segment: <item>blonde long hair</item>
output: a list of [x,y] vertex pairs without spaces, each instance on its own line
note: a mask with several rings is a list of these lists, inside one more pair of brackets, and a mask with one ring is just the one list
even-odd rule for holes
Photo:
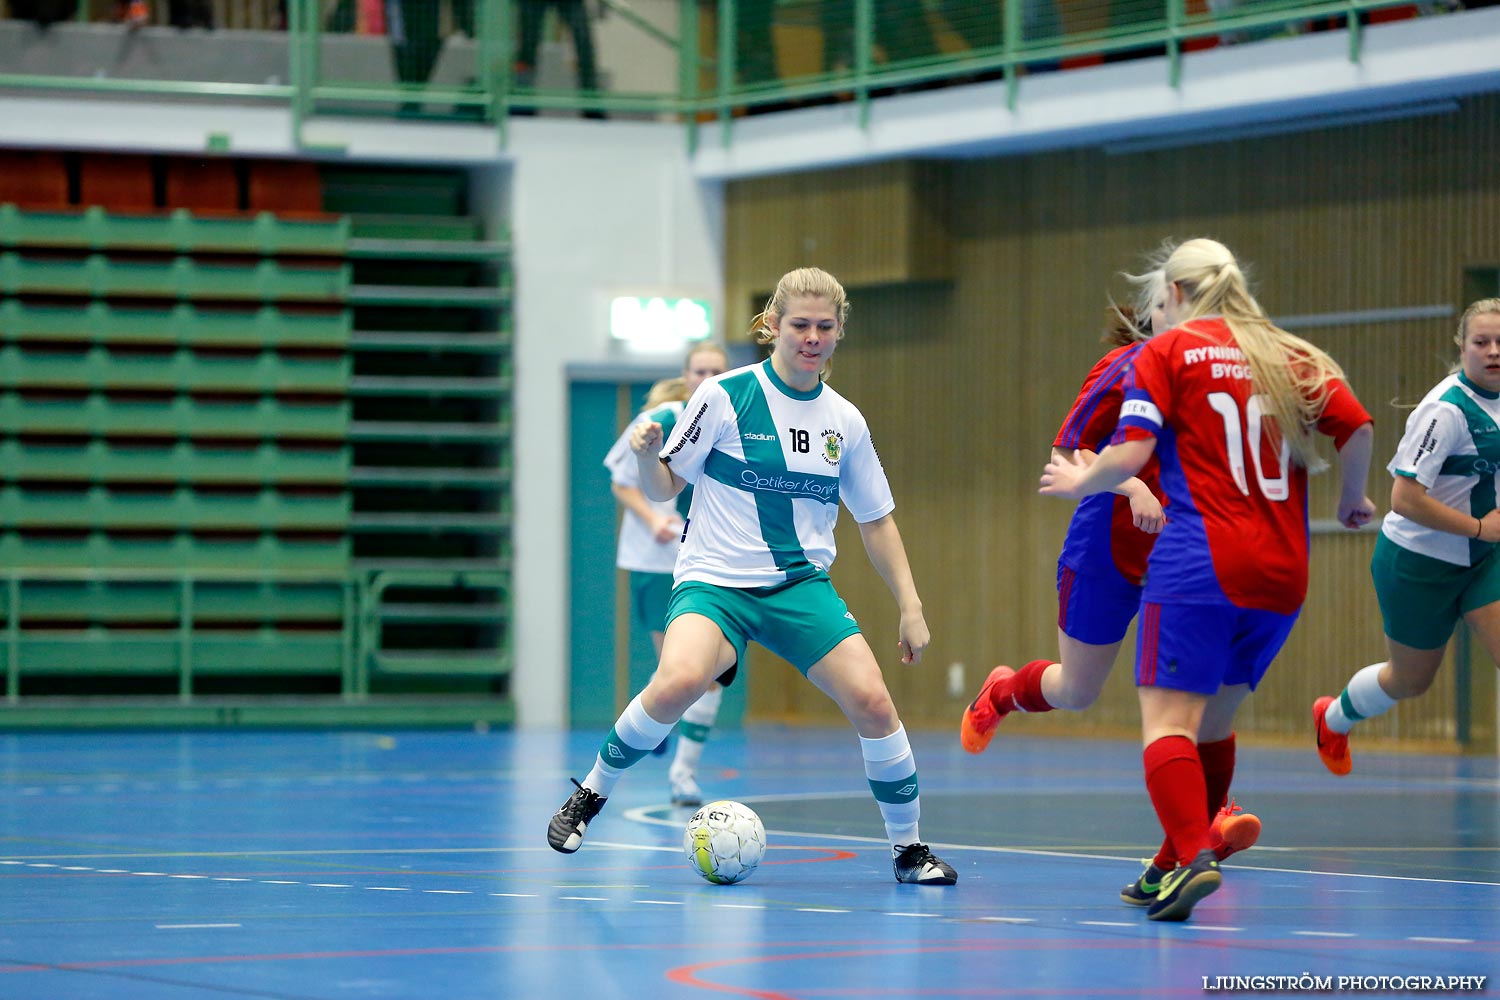
[[[1166,282],[1181,288],[1186,308],[1184,321],[1206,316],[1222,316],[1252,372],[1252,391],[1265,400],[1265,413],[1273,419],[1263,426],[1277,450],[1284,440],[1294,462],[1311,472],[1323,471],[1328,465],[1316,452],[1314,431],[1328,401],[1330,380],[1345,378],[1341,367],[1322,349],[1274,325],[1250,292],[1242,268],[1227,247],[1211,239],[1198,238],[1174,246],[1165,244],[1152,260]],[[1138,285],[1151,276],[1130,276]]]
[[[767,345],[774,343],[777,335],[770,327],[770,317],[775,315],[778,325],[791,299],[802,297],[818,297],[826,300],[837,316],[839,325],[837,339],[841,341],[845,334],[845,321],[850,307],[844,287],[832,275],[816,267],[803,267],[788,272],[782,276],[762,311],[751,320],[750,332],[758,344]],[[831,371],[831,361],[820,372],[820,378],[826,379]]]
[[689,398],[685,381],[680,375],[659,380],[651,386],[645,400],[644,409],[651,410],[668,402],[684,402]]

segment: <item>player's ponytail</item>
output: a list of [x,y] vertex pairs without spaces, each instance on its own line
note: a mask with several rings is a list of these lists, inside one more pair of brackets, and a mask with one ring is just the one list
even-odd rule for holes
[[1251,293],[1244,272],[1228,248],[1210,239],[1193,239],[1173,248],[1161,265],[1167,282],[1178,285],[1184,295],[1186,319],[1220,315],[1231,331],[1251,371],[1253,391],[1263,399],[1264,414],[1272,418],[1261,425],[1274,448],[1285,440],[1294,462],[1313,473],[1328,467],[1315,448],[1315,428],[1327,403],[1330,381],[1345,378],[1342,369],[1324,350],[1274,325]]
[[1102,342],[1118,347],[1149,339],[1154,333],[1151,318],[1154,311],[1161,306],[1161,298],[1164,288],[1163,274],[1158,266],[1141,275],[1125,275],[1126,279],[1136,286],[1135,302],[1130,306],[1121,306],[1111,301],[1108,323]]

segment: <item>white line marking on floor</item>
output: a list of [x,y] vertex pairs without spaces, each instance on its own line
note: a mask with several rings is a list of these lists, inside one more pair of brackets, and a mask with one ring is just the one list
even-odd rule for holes
[[62,870],[77,871],[92,871],[92,868],[84,866],[62,866]]
[[718,908],[745,909],[750,910],[760,910],[767,909],[763,904],[743,904],[717,903],[712,905]]
[[213,877],[215,878],[212,880],[230,882],[244,882],[251,881],[251,879],[242,877]]
[[983,921],[1022,924],[1035,922],[1035,918],[1026,918],[995,916],[984,916],[976,919]]
[[131,874],[138,876],[147,876],[162,877],[167,873],[153,872],[132,872]]
[[302,884],[301,882],[289,880],[259,880],[264,884],[280,884],[291,885]]
[[472,891],[466,890],[426,889],[428,890],[421,890],[425,893],[434,894],[472,894]]
[[608,901],[608,897],[593,897],[571,896],[563,896],[559,899],[574,901]]
[[631,901],[641,905],[650,905],[679,906],[684,905],[682,901],[670,901],[643,899]]
[[242,925],[238,923],[193,923],[189,924],[155,924],[156,929],[200,929],[223,928],[240,928]]
[[1210,931],[1233,932],[1244,931],[1243,927],[1213,925],[1191,924],[1186,924],[1187,929],[1201,931]]
[[1293,935],[1300,936],[1338,938],[1352,938],[1356,936],[1353,932],[1306,931],[1292,931]]
[[1469,944],[1474,943],[1472,939],[1418,936],[1414,936],[1407,939],[1414,942],[1456,944]]
[[182,879],[203,879],[207,876],[192,874],[172,874],[167,877]]
[[310,887],[329,887],[346,888],[353,886],[348,884],[326,883],[310,883]]
[[59,867],[54,864],[46,863],[31,863],[27,866],[37,868],[54,868]]
[[1129,927],[1140,926],[1136,923],[1107,921],[1079,921],[1078,923],[1082,925],[1114,927]]
[[[1138,865],[1134,859],[1114,855],[1057,850],[932,841],[928,846],[938,849],[1082,860],[1092,860]],[[1247,872],[1268,872],[1341,878],[1480,886],[1500,888],[1500,881],[1444,879],[1409,876],[1297,869],[1255,865],[1245,865],[1236,870]],[[799,830],[767,829],[767,834],[781,840],[790,838],[838,841],[846,845],[887,845],[887,841],[883,838],[824,833]],[[668,807],[660,805],[640,806],[625,810],[623,818],[646,825],[681,827],[679,818],[652,815]],[[739,801],[752,805],[758,801],[778,801],[815,798],[822,800],[865,797],[866,792],[832,793],[819,792],[752,796],[741,796]],[[603,846],[639,850],[678,851],[676,847],[652,847],[614,842]],[[1256,845],[1247,855],[1257,852],[1294,852],[1305,848]],[[1371,891],[1371,890],[1336,890],[1332,891]]]
[[633,844],[629,843],[591,840],[590,845],[595,848],[602,847],[631,850],[672,853],[681,854],[683,849],[679,846],[664,846]]
[[797,912],[830,913],[849,913],[850,911],[846,909],[822,908],[817,908],[809,907],[807,908],[797,908]]
[[522,898],[536,898],[537,894],[527,893],[490,893],[489,895],[497,897]]
[[886,912],[882,915],[897,917],[904,917],[927,918],[937,916],[937,914],[908,912]]
[[366,889],[370,891],[390,891],[394,892],[407,891],[411,890],[407,887],[395,887],[373,886],[367,886]]

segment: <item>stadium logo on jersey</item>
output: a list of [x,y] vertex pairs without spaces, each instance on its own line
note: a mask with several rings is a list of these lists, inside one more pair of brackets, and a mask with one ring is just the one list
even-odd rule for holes
[[700,421],[706,410],[708,404],[704,403],[700,405],[699,409],[675,446],[669,451],[668,455],[674,455],[686,444],[696,442],[701,433]]
[[754,432],[743,432],[742,439],[748,441],[752,441],[773,442],[778,440],[775,434]]
[[827,464],[837,467],[842,454],[844,443],[843,435],[837,429],[826,429],[822,432],[823,444],[822,457]]

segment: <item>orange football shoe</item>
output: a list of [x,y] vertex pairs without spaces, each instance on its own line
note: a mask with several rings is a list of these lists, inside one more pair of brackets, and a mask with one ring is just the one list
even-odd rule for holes
[[1214,817],[1210,829],[1212,849],[1220,862],[1233,854],[1250,848],[1257,842],[1262,826],[1261,821],[1253,814],[1246,813],[1231,799]]
[[974,754],[982,753],[988,746],[1000,722],[1009,710],[1001,711],[994,707],[991,695],[997,685],[1006,682],[1015,675],[1015,670],[1001,664],[991,671],[975,699],[965,710],[962,717],[960,738],[964,750]]
[[1315,726],[1316,747],[1320,758],[1329,771],[1336,775],[1348,775],[1352,769],[1352,760],[1349,748],[1347,734],[1336,733],[1328,729],[1326,723],[1326,712],[1334,699],[1330,696],[1324,696],[1315,701],[1312,710]]

